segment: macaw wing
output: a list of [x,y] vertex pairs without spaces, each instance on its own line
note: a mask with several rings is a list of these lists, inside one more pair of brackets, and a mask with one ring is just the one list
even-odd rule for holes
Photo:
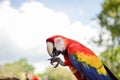
[[78,71],[83,73],[87,78],[88,76],[88,79],[93,80],[111,80],[111,79],[107,73],[103,65],[96,55],[90,50],[82,45],[74,44],[70,46],[68,50],[70,60],[72,64]]

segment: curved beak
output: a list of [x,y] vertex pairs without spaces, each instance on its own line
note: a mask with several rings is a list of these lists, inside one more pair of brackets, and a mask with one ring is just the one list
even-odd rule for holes
[[55,45],[51,42],[47,42],[47,49],[48,53],[51,57],[55,57],[59,55],[61,52],[62,51],[56,50],[57,49],[53,46]]

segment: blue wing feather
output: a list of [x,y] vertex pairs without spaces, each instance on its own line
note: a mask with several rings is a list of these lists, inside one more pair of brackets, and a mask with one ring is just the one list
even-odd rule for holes
[[70,53],[69,57],[73,65],[78,71],[83,73],[84,75],[88,77],[89,80],[112,80],[109,75],[105,75],[99,74],[98,73],[95,68],[92,67],[83,62],[78,62],[75,56],[71,54]]

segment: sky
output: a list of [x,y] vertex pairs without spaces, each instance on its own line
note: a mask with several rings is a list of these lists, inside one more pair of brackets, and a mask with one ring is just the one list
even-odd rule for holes
[[[62,35],[69,38],[76,40],[88,47],[96,52],[97,52],[98,52],[96,46],[92,44],[88,44],[88,41],[93,38],[97,38],[97,37],[99,33],[99,26],[97,18],[97,16],[100,12],[102,10],[101,5],[103,1],[104,0],[90,0],[92,1],[86,0],[74,0],[74,2],[71,0],[0,0],[0,64],[3,64],[7,62],[13,62],[22,58],[26,58],[30,64],[34,65],[35,69],[36,67],[36,72],[42,73],[48,66],[50,66],[48,59],[50,58],[47,52],[46,47],[46,39],[51,36],[56,35]],[[100,54],[96,53],[96,56]]]

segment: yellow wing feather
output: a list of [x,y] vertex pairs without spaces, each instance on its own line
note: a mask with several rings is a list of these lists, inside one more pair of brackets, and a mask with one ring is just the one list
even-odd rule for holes
[[85,55],[83,52],[79,53],[81,52],[77,52],[76,55],[77,59],[79,62],[83,62],[96,69],[98,73],[98,74],[102,74],[106,75],[107,73],[102,63],[96,55]]

